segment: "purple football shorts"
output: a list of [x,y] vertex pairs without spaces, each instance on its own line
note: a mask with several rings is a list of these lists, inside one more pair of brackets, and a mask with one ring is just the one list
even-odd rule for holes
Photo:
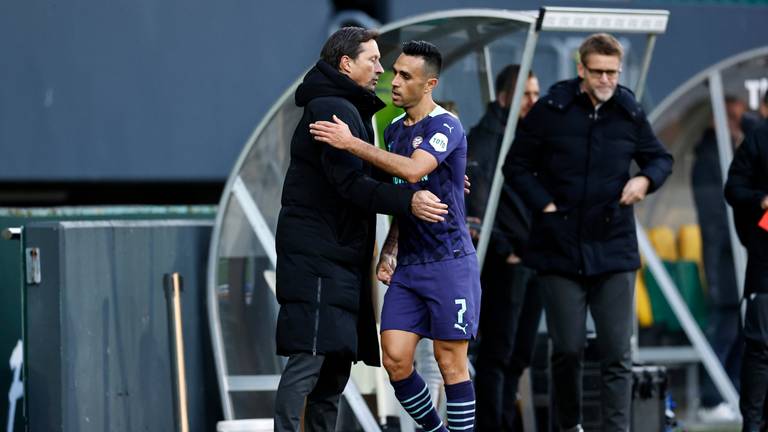
[[474,338],[477,333],[481,292],[477,256],[473,254],[458,258],[423,264],[414,264],[397,267],[389,287],[385,295],[381,318],[381,330],[400,330],[410,332],[434,340],[461,340]]

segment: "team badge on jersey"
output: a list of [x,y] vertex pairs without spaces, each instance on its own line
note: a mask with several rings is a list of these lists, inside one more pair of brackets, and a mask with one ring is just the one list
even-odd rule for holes
[[415,149],[419,147],[422,143],[423,141],[423,137],[421,136],[417,136],[413,139],[412,144],[413,148]]
[[435,151],[440,152],[446,152],[448,144],[448,140],[447,136],[442,133],[435,133],[429,140],[430,145],[434,148]]

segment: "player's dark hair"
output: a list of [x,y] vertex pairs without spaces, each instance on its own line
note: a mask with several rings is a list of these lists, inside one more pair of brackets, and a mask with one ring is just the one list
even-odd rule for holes
[[335,68],[338,68],[342,57],[346,55],[352,59],[356,59],[363,49],[361,44],[377,38],[380,34],[375,30],[349,26],[341,28],[331,35],[326,42],[323,47],[320,55],[321,59]]
[[439,50],[434,44],[424,41],[409,41],[402,44],[402,51],[404,55],[420,57],[424,59],[425,70],[427,74],[438,78],[442,67],[442,56]]

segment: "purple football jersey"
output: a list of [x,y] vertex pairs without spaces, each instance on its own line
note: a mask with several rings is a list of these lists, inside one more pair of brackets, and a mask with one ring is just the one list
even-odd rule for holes
[[396,185],[415,190],[427,189],[440,198],[442,202],[448,205],[448,212],[443,222],[431,223],[423,221],[412,215],[406,218],[398,218],[399,229],[398,248],[398,265],[420,264],[456,258],[476,253],[465,222],[464,177],[466,167],[467,145],[466,135],[458,118],[438,105],[429,115],[410,127],[404,124],[405,113],[394,119],[384,132],[384,137],[389,151],[409,158],[416,149],[426,151],[436,158],[438,165],[436,169],[421,179],[418,183],[411,184],[401,178],[393,177],[393,181]]

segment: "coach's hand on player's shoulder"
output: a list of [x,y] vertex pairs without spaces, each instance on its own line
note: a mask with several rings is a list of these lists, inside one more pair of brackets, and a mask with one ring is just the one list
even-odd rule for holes
[[377,271],[376,275],[378,280],[387,285],[391,284],[391,278],[394,272],[397,265],[397,261],[395,255],[387,253],[382,253],[379,260],[377,267]]
[[347,124],[340,119],[336,115],[332,115],[333,122],[327,121],[319,121],[309,124],[310,132],[316,140],[329,144],[334,147],[344,150],[348,149],[353,144],[354,138]]
[[448,214],[448,206],[440,201],[438,197],[428,190],[419,190],[412,196],[411,205],[411,212],[418,218],[428,222],[440,222],[444,221],[443,215]]

